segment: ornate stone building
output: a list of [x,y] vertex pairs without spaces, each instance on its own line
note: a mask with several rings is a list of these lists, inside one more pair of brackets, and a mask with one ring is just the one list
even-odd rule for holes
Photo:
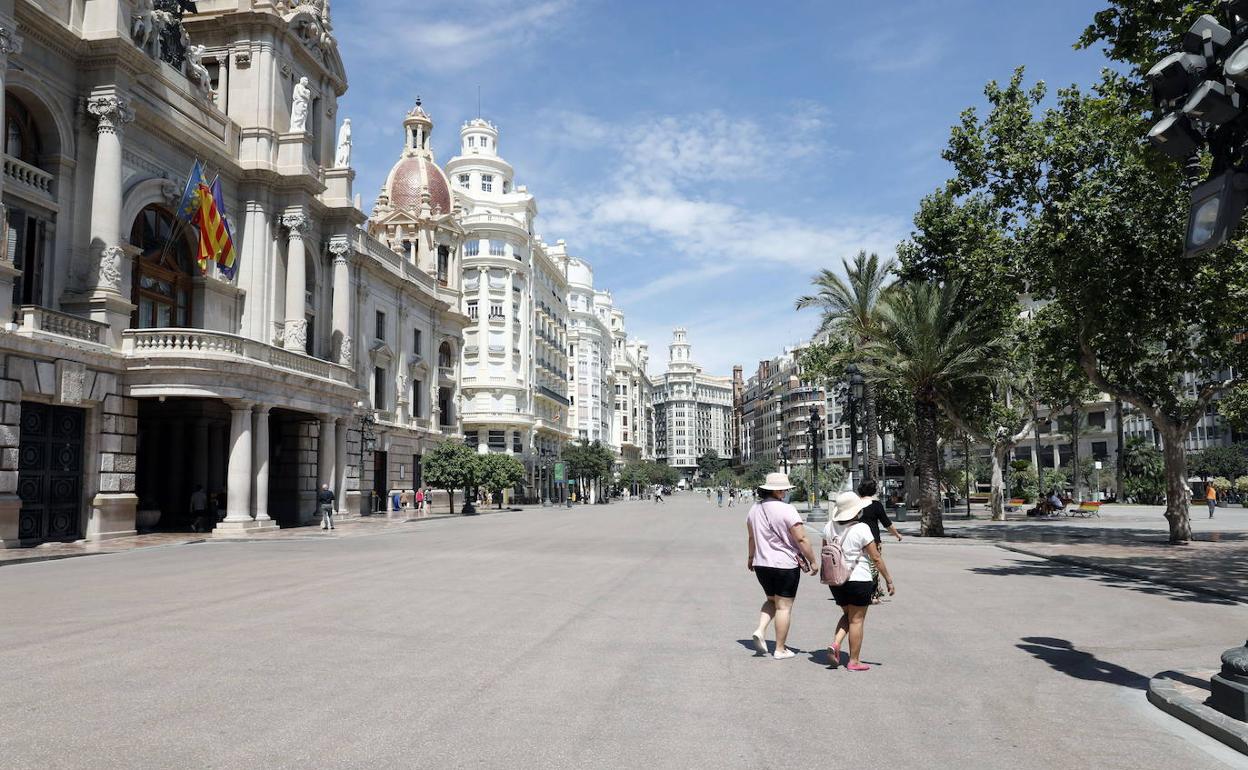
[[421,482],[421,459],[425,450],[447,437],[461,434],[459,392],[461,338],[469,319],[460,312],[460,249],[465,234],[459,223],[460,209],[451,196],[445,174],[436,164],[430,147],[434,123],[418,101],[403,122],[404,145],[401,156],[387,177],[369,220],[363,276],[356,286],[355,306],[359,314],[358,328],[363,329],[357,374],[373,408],[373,423],[369,426],[371,454],[363,464],[364,487],[391,506],[395,490],[414,490]]
[[[360,488],[378,462],[361,437],[419,454],[422,441],[455,433],[458,303],[457,227],[446,210],[416,208],[414,225],[428,244],[448,247],[444,286],[429,251],[415,264],[360,228],[366,219],[353,200],[349,142],[336,141],[337,102],[348,87],[326,2],[200,0],[193,14],[171,0],[64,2],[0,0],[0,76],[4,90],[5,149],[0,187],[5,212],[0,271],[0,468],[0,543],[6,546],[192,527],[191,495],[196,486],[207,490],[224,521],[206,521],[222,533],[240,533],[312,517],[317,483],[331,484],[343,509],[360,504]],[[236,275],[196,267],[196,231],[175,217],[187,172],[197,158],[220,177],[238,256]],[[419,375],[438,389],[420,393],[428,417],[415,415],[410,384]],[[379,346],[372,332],[383,294],[387,297],[387,338]],[[369,403],[379,367],[386,401]],[[405,333],[419,329],[425,335],[421,352]],[[445,342],[448,355],[435,367],[424,356],[441,355]],[[385,466],[390,487],[403,480]]]

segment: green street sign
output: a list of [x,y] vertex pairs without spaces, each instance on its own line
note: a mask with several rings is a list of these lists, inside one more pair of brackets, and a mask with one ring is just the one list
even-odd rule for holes
[[561,484],[566,483],[567,477],[567,470],[565,462],[560,461],[554,464],[554,479],[557,484]]

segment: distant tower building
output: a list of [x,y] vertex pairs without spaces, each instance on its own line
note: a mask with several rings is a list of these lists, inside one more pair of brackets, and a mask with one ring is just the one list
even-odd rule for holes
[[686,329],[678,327],[673,332],[667,371],[653,379],[655,455],[657,460],[678,469],[686,478],[692,480],[698,472],[697,460],[709,451],[713,451],[721,458],[734,458],[734,449],[732,436],[733,406],[733,379],[705,374],[694,361]]

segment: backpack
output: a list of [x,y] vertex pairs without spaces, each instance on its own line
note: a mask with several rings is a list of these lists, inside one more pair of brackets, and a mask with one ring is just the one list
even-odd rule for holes
[[834,539],[825,540],[821,550],[821,556],[820,579],[823,584],[836,587],[843,586],[849,579],[853,570],[853,565],[848,564],[845,559],[843,547],[844,539],[852,528],[852,525]]

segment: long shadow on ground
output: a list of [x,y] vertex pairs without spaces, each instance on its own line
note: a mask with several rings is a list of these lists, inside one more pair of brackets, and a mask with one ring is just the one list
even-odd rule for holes
[[1098,659],[1095,655],[1078,649],[1068,640],[1046,637],[1023,637],[1017,647],[1044,661],[1054,669],[1069,676],[1083,680],[1104,682],[1139,690],[1147,690],[1149,678],[1124,667]]
[[[971,572],[983,575],[1003,576],[1071,577],[1091,580],[1104,584],[1179,601],[1233,606],[1239,603],[1232,599],[1116,574],[1101,573],[1096,570],[1048,560],[1038,561],[1016,559],[1006,565],[970,568]],[[1182,566],[1185,580],[1197,583],[1206,580],[1229,589],[1243,581],[1248,583],[1248,564],[1214,566],[1197,562],[1185,562]],[[1082,557],[1107,569],[1155,570],[1160,574],[1178,566],[1171,560],[1158,560],[1154,565],[1146,558],[1115,559]],[[1227,573],[1228,570],[1243,572],[1242,577]]]

